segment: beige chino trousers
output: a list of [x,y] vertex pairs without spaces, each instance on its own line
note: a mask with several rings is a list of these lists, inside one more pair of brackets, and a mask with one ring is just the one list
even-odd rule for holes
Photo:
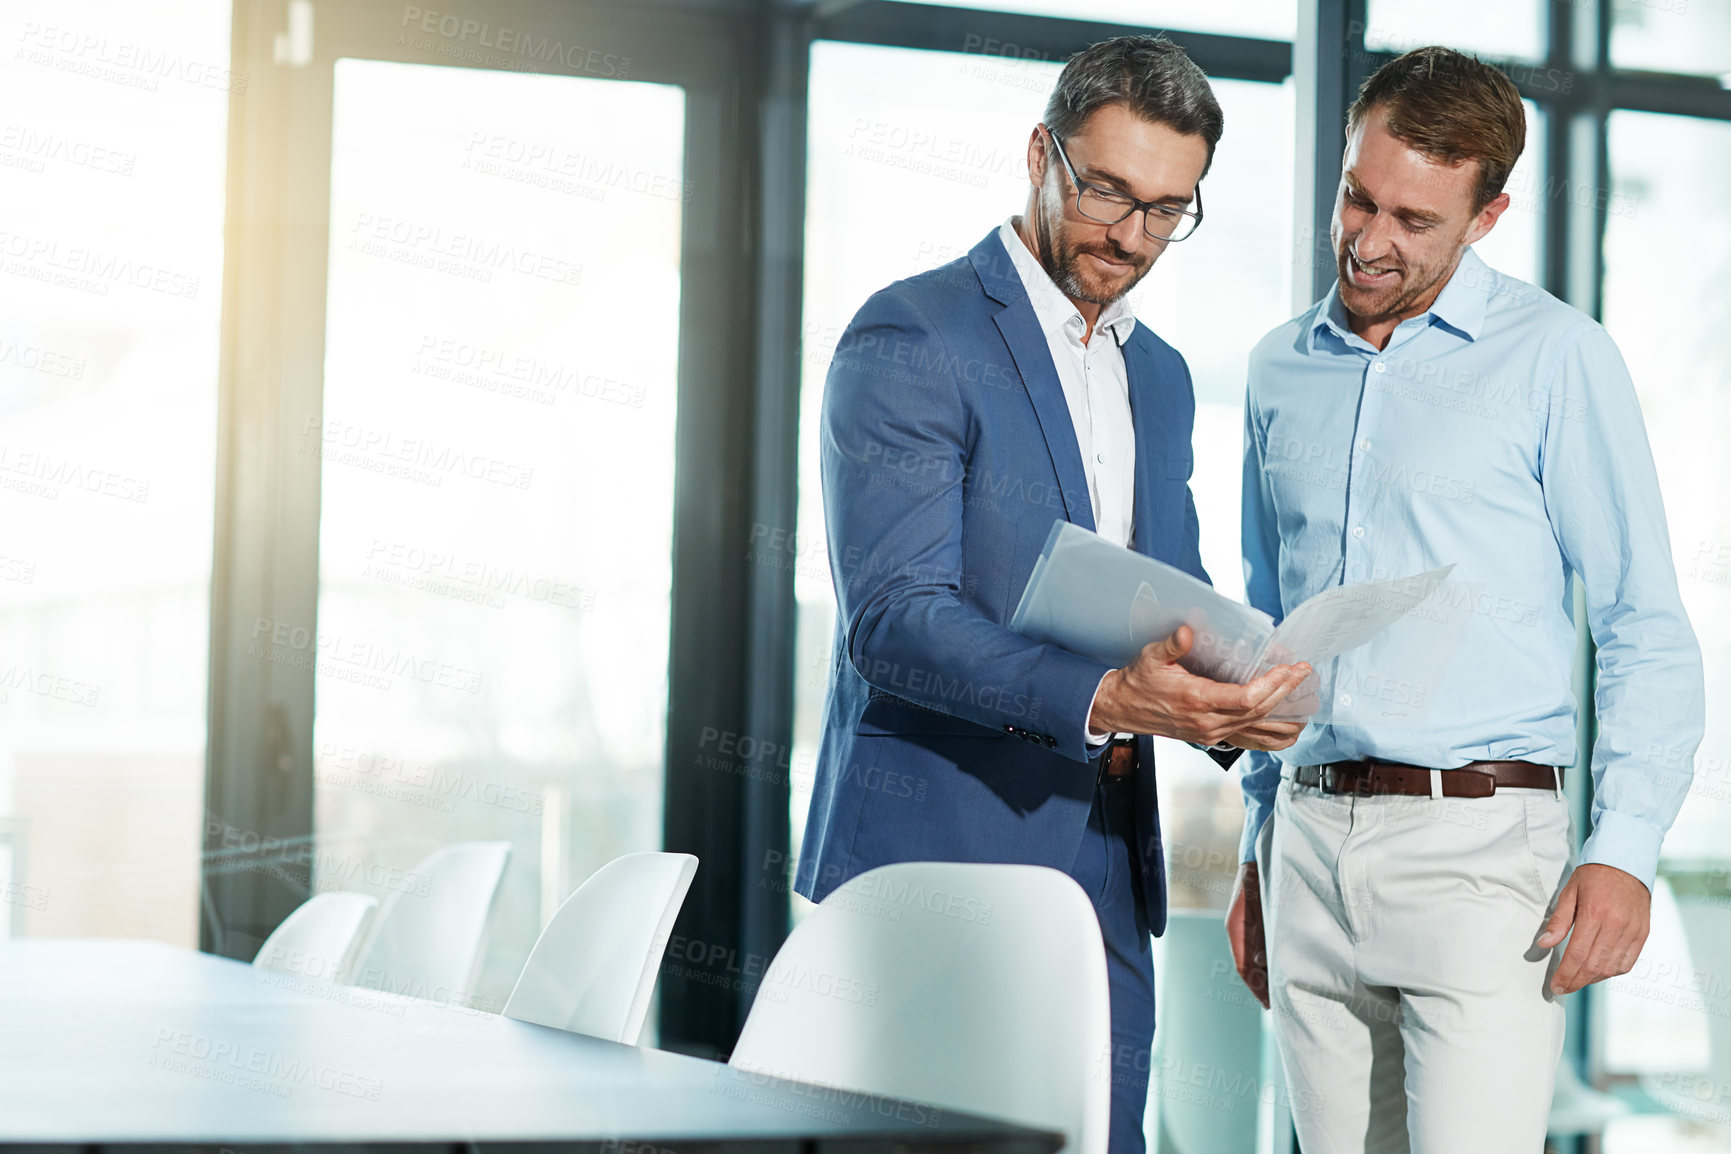
[[1564,1027],[1564,1012],[1547,989],[1555,954],[1532,946],[1572,865],[1568,803],[1551,790],[1509,788],[1483,799],[1339,795],[1293,784],[1287,769],[1274,809],[1257,842],[1275,1036],[1288,1081],[1298,1139],[1307,1154],[1541,1154]]

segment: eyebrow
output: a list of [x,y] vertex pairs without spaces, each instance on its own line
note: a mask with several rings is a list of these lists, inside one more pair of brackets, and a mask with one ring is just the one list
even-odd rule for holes
[[[1135,197],[1127,181],[1115,174],[1098,170],[1086,165],[1076,167],[1077,176],[1085,182],[1107,186],[1125,195]],[[1150,203],[1161,204],[1169,204],[1181,207],[1194,199],[1194,193],[1188,196],[1173,193],[1154,198]]]
[[[1406,208],[1394,208],[1389,211],[1399,219],[1408,223],[1434,225],[1442,223],[1445,218],[1440,215],[1426,210]],[[1373,204],[1376,202],[1350,172],[1343,174],[1343,182],[1350,193]]]

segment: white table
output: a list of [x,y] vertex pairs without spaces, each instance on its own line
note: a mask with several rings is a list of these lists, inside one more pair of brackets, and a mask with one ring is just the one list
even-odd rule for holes
[[688,1056],[606,1042],[479,1012],[263,971],[239,963],[151,941],[17,940],[0,944],[0,1143],[230,1145],[248,1154],[272,1145],[434,1145],[562,1142],[632,1154],[728,1149],[862,1151],[937,1148],[1043,1154],[1058,1148],[1061,1136],[914,1104],[773,1080]]

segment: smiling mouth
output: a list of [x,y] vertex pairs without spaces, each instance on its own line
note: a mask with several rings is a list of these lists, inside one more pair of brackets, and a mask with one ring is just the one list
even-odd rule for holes
[[1346,255],[1348,268],[1351,280],[1357,287],[1370,288],[1385,287],[1395,282],[1399,277],[1399,270],[1391,268],[1379,268],[1362,263],[1349,250]]

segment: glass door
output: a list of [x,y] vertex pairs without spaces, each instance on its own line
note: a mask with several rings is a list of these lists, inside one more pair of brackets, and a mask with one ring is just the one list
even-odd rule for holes
[[[737,359],[714,334],[717,225],[728,198],[694,196],[687,169],[717,172],[720,66],[701,60],[704,19],[589,5],[490,4],[476,13],[298,1],[250,6],[236,37],[271,53],[246,121],[252,149],[233,184],[256,238],[230,268],[241,331],[229,344],[268,366],[234,369],[231,472],[261,512],[232,519],[226,659],[212,730],[227,733],[211,781],[225,835],[277,848],[268,864],[206,842],[216,949],[236,954],[310,893],[348,889],[406,902],[430,899],[416,864],[458,841],[509,841],[512,850],[472,989],[408,992],[498,1009],[549,915],[596,868],[622,853],[661,847],[672,619],[677,398]],[[694,314],[714,361],[681,365]],[[277,552],[275,571],[251,572],[249,556]],[[271,522],[248,551],[249,520]],[[711,289],[688,300],[686,280]]]

